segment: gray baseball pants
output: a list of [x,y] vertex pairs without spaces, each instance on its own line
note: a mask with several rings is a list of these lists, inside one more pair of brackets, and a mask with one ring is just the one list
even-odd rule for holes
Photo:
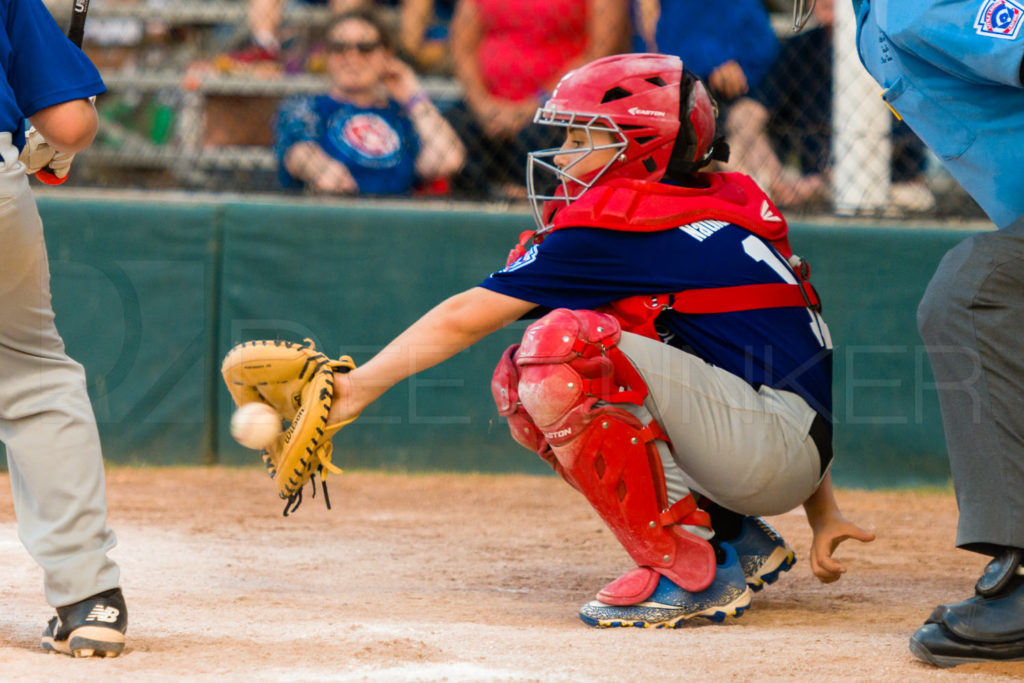
[[649,415],[658,421],[671,441],[671,448],[658,440],[670,503],[693,491],[733,511],[744,515],[778,515],[801,505],[817,488],[823,476],[821,455],[810,433],[816,414],[803,398],[794,393],[763,386],[758,390],[737,376],[667,344],[624,331],[619,346],[642,375],[650,392],[642,410],[630,410],[645,423]]
[[104,469],[97,427],[87,392],[83,367],[68,356],[55,324],[49,284],[50,278],[41,220],[25,172],[8,132],[0,134],[0,302],[0,441],[5,443],[19,537],[29,552],[43,570],[46,599],[55,607],[75,603],[94,594],[119,586],[119,568],[107,555],[117,540],[107,524]]
[[956,544],[961,548],[994,555],[1004,546],[1024,548],[1024,217],[1003,230],[975,234],[945,254],[926,290],[918,311],[919,331],[926,346],[936,383],[960,516]]

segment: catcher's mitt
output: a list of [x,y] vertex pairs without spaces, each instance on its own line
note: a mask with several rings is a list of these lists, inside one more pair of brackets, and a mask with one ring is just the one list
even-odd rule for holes
[[[236,405],[258,401],[272,406],[288,424],[269,447],[262,451],[262,457],[281,498],[287,499],[284,515],[299,508],[304,485],[319,471],[326,504],[330,508],[325,481],[329,472],[342,473],[331,461],[332,449],[331,436],[356,418],[328,426],[327,421],[333,398],[333,373],[348,372],[356,367],[348,355],[334,360],[317,351],[312,341],[307,339],[304,344],[284,341],[251,341],[238,344],[227,353],[222,365],[222,375]],[[313,479],[313,496],[317,492]]]

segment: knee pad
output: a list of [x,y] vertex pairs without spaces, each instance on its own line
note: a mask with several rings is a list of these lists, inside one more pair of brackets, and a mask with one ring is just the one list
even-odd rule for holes
[[529,327],[513,359],[518,375],[517,394],[521,406],[550,448],[564,476],[581,491],[639,566],[650,566],[690,592],[705,589],[715,577],[715,554],[709,543],[677,525],[711,525],[690,494],[669,507],[661,463],[654,439],[669,441],[656,422],[646,425],[614,403],[642,403],[647,391],[643,379],[616,345],[622,332],[616,318],[595,312],[557,309]]
[[499,415],[508,419],[511,435],[520,445],[537,452],[547,449],[547,444],[528,413],[522,409],[518,392],[519,375],[515,360],[520,345],[516,344],[507,348],[503,353],[492,375],[491,390]]
[[532,419],[541,427],[544,437],[552,444],[572,438],[589,422],[589,414],[597,401],[642,404],[647,395],[646,383],[617,346],[622,334],[619,321],[610,315],[584,310],[556,309],[528,327],[515,359],[520,378],[518,390],[520,400]]
[[507,348],[503,353],[492,375],[491,390],[499,415],[507,419],[510,432],[515,441],[526,448],[535,452],[557,473],[574,488],[579,488],[557,461],[549,444],[527,411],[523,409],[518,392],[519,374],[515,359],[520,345],[516,344]]

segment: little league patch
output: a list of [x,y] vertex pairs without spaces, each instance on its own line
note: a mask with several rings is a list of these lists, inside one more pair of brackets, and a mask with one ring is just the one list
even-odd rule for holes
[[987,0],[981,7],[975,22],[976,33],[980,35],[1012,40],[1017,38],[1024,19],[1024,6],[1016,0]]

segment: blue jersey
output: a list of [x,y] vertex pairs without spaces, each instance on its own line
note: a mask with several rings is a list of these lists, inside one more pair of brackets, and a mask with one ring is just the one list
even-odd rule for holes
[[401,194],[409,192],[416,182],[415,161],[420,149],[419,140],[411,122],[396,102],[392,101],[385,107],[367,109],[323,95],[289,98],[278,112],[275,134],[275,149],[278,156],[281,182],[287,188],[301,187],[302,182],[288,174],[283,165],[284,154],[293,144],[309,141],[317,143],[328,155],[345,165],[363,194]]
[[913,2],[885,0],[854,0],[858,24],[858,52],[869,73],[885,88],[884,98],[938,156],[951,173],[999,227],[1006,227],[1024,215],[1024,85],[1022,81],[1022,60],[1024,56],[1024,0],[917,0]]
[[0,87],[0,132],[10,132],[13,137],[13,144],[20,150],[24,145],[25,119],[45,108],[68,101],[87,98],[105,91],[105,87],[98,72],[91,62],[62,32],[50,13],[40,0],[0,0],[0,16],[4,29],[0,34],[0,58],[5,78]]
[[[634,295],[674,293],[688,289],[797,281],[783,258],[767,243],[743,228],[721,221],[708,220],[675,229],[646,233],[590,228],[567,228],[555,231],[518,260],[480,283],[485,288],[547,308],[593,309]],[[655,323],[662,340],[742,378],[756,388],[762,385],[797,393],[826,418],[831,418],[831,343],[826,326],[818,314],[806,308],[781,308],[713,314],[687,315],[667,311]]]

